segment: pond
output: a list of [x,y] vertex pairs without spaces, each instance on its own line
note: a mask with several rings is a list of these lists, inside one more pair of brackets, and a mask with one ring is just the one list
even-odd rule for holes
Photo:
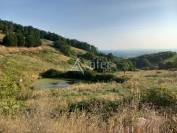
[[32,88],[37,89],[55,89],[66,88],[70,86],[75,83],[75,82],[71,80],[67,80],[53,79],[40,79],[36,81],[32,84]]

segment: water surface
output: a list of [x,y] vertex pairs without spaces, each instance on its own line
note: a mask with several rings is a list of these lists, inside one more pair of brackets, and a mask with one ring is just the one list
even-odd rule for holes
[[55,89],[66,88],[72,85],[74,82],[69,80],[54,79],[38,79],[40,80],[36,80],[32,85],[33,88],[36,89]]

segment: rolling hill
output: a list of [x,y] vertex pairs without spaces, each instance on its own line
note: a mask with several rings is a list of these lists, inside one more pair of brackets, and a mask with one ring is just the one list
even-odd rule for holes
[[163,64],[165,65],[169,63],[171,63],[175,66],[170,66],[176,68],[177,68],[176,64],[177,62],[177,54],[176,52],[172,52],[169,51],[165,52],[161,52],[153,54],[142,55],[142,56],[137,57],[133,58],[129,58],[129,60],[133,62],[134,65],[135,63],[136,68],[142,69],[145,68],[150,68],[148,69],[153,68],[151,69],[155,68],[158,69],[162,66],[159,66]]

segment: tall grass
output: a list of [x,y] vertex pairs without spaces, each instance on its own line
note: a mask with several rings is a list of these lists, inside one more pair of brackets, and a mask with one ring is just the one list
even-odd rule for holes
[[[126,76],[130,79],[122,84],[114,82],[102,83],[79,83],[68,88],[51,90],[47,89],[43,90],[36,90],[30,89],[30,84],[33,79],[33,75],[37,75],[41,72],[50,68],[57,68],[57,70],[64,69],[68,64],[65,58],[62,62],[58,61],[60,57],[53,59],[57,54],[53,53],[50,51],[36,53],[17,55],[15,54],[3,57],[0,61],[1,75],[6,76],[0,79],[0,94],[1,98],[0,105],[0,132],[11,133],[126,133],[130,132],[137,133],[177,133],[177,115],[176,110],[177,88],[176,90],[177,82],[177,78],[176,76],[177,72],[163,71],[147,71],[127,72]],[[8,72],[13,67],[13,74],[8,75],[4,71]],[[123,73],[114,73],[118,77],[124,75]],[[21,78],[23,79],[22,82],[19,82]],[[31,64],[35,62],[35,66]]]

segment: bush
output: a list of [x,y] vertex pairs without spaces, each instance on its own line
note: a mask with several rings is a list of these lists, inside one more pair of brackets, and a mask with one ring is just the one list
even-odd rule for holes
[[133,64],[130,60],[125,60],[121,62],[119,62],[115,65],[117,65],[117,70],[124,71],[124,73],[127,71],[134,71],[135,70],[135,66]]
[[10,74],[8,74],[4,76],[3,79],[0,80],[0,89],[1,89],[0,93],[0,97],[1,99],[5,98],[5,99],[9,98],[13,98],[19,93],[20,89],[16,82],[12,77]]
[[122,83],[126,82],[129,78],[124,76],[122,77],[114,77],[114,81],[119,82],[117,83]]
[[103,113],[105,114],[109,112],[114,111],[114,113],[120,104],[120,102],[116,101],[108,101],[100,99],[101,100],[97,99],[90,99],[88,100],[82,101],[77,103],[73,103],[68,106],[68,112],[74,112],[78,110],[79,111],[83,111],[95,113]]
[[87,80],[91,81],[96,77],[96,73],[92,71],[85,71],[84,74],[82,72],[76,71],[69,71],[60,75],[62,76],[60,77],[67,78],[71,78],[83,80]]
[[157,106],[167,107],[168,106],[176,106],[177,102],[176,96],[170,91],[164,88],[153,88],[148,90],[144,93],[143,93],[142,97],[141,102],[145,103],[149,103],[154,105]]
[[85,79],[90,80],[94,79],[96,77],[97,73],[93,71],[87,70],[87,72],[86,70],[84,74],[85,78]]
[[113,81],[115,77],[114,75],[108,74],[97,74],[95,78],[96,81],[105,81],[103,82]]
[[51,69],[45,72],[40,74],[40,76],[41,76],[45,78],[61,78],[74,79],[83,80],[91,82],[106,82],[115,81],[119,83],[122,83],[129,79],[123,77],[119,78],[111,74],[97,74],[96,72],[92,71],[84,71],[84,75],[82,72],[76,71],[69,71],[64,73],[53,69]]
[[50,69],[45,72],[40,74],[40,76],[41,76],[45,78],[59,78],[62,73],[63,72],[58,71],[54,69]]
[[81,79],[85,78],[84,77],[83,73],[78,71],[69,71],[67,72],[66,72],[62,74],[61,73],[61,77],[66,78]]
[[2,113],[6,115],[14,115],[17,110],[22,104],[21,102],[16,99],[17,95],[20,93],[21,89],[12,76],[13,76],[13,74],[9,72],[7,73],[6,73],[4,77],[0,80],[0,91],[1,89],[0,94],[0,113]]
[[15,33],[11,32],[7,33],[7,34],[3,40],[3,44],[6,46],[17,46],[17,37]]
[[109,100],[101,99],[97,99],[93,98],[89,99],[74,103],[70,103],[67,107],[63,108],[60,106],[54,109],[51,113],[53,117],[59,116],[60,115],[64,112],[68,112],[68,114],[75,112],[83,112],[87,113],[87,115],[91,114],[95,114],[100,116],[105,120],[110,117],[113,113],[118,112],[118,111],[121,107],[121,106],[126,104],[130,104],[132,100],[132,97],[130,96],[125,97],[125,98],[113,101]]

